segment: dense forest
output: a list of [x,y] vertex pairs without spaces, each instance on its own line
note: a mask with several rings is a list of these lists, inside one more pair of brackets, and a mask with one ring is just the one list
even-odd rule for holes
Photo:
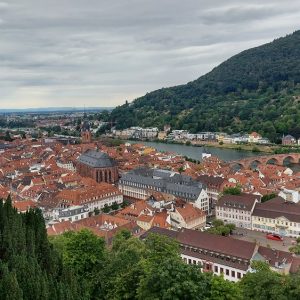
[[196,80],[183,85],[167,88],[163,88],[147,94],[131,103],[127,102],[113,110],[111,114],[111,119],[116,122],[118,128],[125,128],[136,125],[145,127],[156,126],[162,129],[164,124],[169,124],[175,129],[185,129],[195,133],[201,131],[224,131],[229,133],[257,131],[274,141],[284,134],[290,133],[299,138],[300,134],[300,30],[282,38],[277,39],[270,43],[244,51],[224,62],[207,74]]
[[79,232],[69,232],[48,240],[42,213],[38,210],[31,210],[24,214],[20,214],[12,207],[10,198],[4,203],[0,201],[0,300],[39,299],[43,300],[110,299],[129,299],[150,300],[154,299],[177,300],[181,299],[226,300],[241,300],[245,299],[270,300],[295,300],[300,298],[300,274],[292,275],[280,275],[271,271],[264,263],[257,263],[252,266],[256,272],[247,274],[239,283],[233,283],[208,273],[202,273],[197,265],[186,265],[180,257],[178,243],[166,237],[157,235],[149,235],[145,241],[131,236],[130,232],[122,231],[115,237],[111,247],[106,246],[103,239],[98,237],[88,230],[83,230]]

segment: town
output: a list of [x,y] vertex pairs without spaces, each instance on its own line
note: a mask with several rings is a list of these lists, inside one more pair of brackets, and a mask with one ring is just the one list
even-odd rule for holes
[[[184,143],[196,145],[200,145],[204,143],[217,144],[250,144],[267,145],[272,144],[270,140],[266,137],[262,137],[259,133],[255,132],[248,134],[234,133],[236,134],[230,134],[219,132],[207,132],[191,133],[186,130],[171,130],[171,125],[165,125],[162,131],[155,127],[154,128],[150,128],[132,127],[127,129],[121,130],[113,130],[111,135],[122,139],[145,140],[155,140],[171,142]],[[287,134],[282,137],[281,141],[282,145],[289,146],[295,146],[300,145],[300,138],[297,139],[291,135]]]
[[[265,261],[273,271],[283,274],[296,273],[300,264],[300,172],[289,167],[287,161],[299,165],[300,153],[294,153],[262,156],[226,162],[212,155],[205,155],[196,162],[176,153],[160,152],[153,148],[139,143],[126,142],[111,146],[96,136],[95,126],[101,126],[85,113],[81,118],[81,122],[75,121],[78,115],[66,121],[72,124],[65,130],[72,130],[72,126],[80,130],[80,137],[61,134],[51,134],[46,130],[36,135],[27,131],[23,134],[14,134],[5,129],[1,145],[0,170],[0,198],[11,199],[14,207],[20,212],[25,212],[32,208],[39,208],[43,214],[49,236],[56,236],[69,231],[79,231],[86,228],[105,240],[109,246],[115,236],[120,230],[127,229],[137,238],[144,239],[150,232],[176,239],[180,245],[182,260],[188,264],[201,265],[204,271],[211,272],[233,282],[239,281],[247,272],[251,272],[251,262],[256,261]],[[134,138],[138,139],[156,137],[161,133],[156,129],[132,129],[126,138]],[[174,139],[217,139],[214,133],[191,135],[184,131],[173,131],[167,137],[172,135]],[[34,120],[47,128],[65,124],[66,120],[49,122],[53,116]],[[247,138],[258,143],[266,140],[256,134],[250,134]],[[167,126],[165,133],[171,129]]]

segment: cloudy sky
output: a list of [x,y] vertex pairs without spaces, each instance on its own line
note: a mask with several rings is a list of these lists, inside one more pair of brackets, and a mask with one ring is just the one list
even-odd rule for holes
[[242,50],[268,42],[292,32],[300,28],[300,0],[294,0],[183,0],[8,0],[0,1],[0,108],[18,108],[68,106],[72,107],[95,106],[109,107],[124,103],[155,89],[185,83],[199,77],[226,59]]

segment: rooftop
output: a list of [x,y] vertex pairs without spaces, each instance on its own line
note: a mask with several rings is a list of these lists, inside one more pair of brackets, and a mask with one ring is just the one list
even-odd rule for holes
[[87,150],[86,152],[81,155],[78,159],[79,162],[94,168],[104,168],[113,167],[117,165],[117,163],[110,157],[106,154],[106,153],[94,150]]

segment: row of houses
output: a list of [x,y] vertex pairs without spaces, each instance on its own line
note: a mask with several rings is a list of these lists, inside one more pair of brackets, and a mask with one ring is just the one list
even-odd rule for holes
[[225,223],[231,223],[236,225],[236,227],[245,228],[262,232],[278,234],[283,236],[296,237],[294,238],[300,237],[300,204],[285,200],[279,196],[272,199],[262,204],[258,195],[243,194],[241,195],[226,195],[220,198],[217,204],[215,213],[217,219],[221,220]]
[[113,130],[113,135],[119,137],[127,139],[152,139],[157,137],[159,132],[158,128],[155,127],[151,128],[131,127],[130,128],[122,130]]
[[209,198],[206,192],[206,186],[200,182],[193,180],[190,176],[182,175],[176,172],[166,170],[145,168],[138,168],[122,175],[119,181],[119,188],[123,195],[132,198],[145,200],[150,196],[153,191],[159,192],[183,199],[187,202],[191,202],[195,206],[208,214],[210,213]]

